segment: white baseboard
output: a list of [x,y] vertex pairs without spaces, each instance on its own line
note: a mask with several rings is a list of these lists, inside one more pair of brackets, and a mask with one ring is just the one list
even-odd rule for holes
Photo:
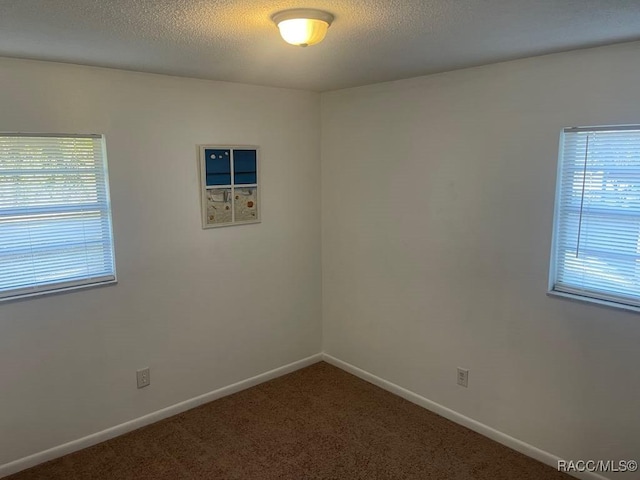
[[11,462],[0,466],[0,478],[10,475],[45,462],[94,445],[183,412],[222,397],[227,396],[318,362],[322,360],[322,353],[317,354],[227,386],[168,407],[104,430],[87,436]]
[[[556,456],[492,428],[473,419],[441,405],[413,392],[350,364],[323,352],[321,359],[341,369],[424,408],[493,440],[556,469],[560,458]],[[582,480],[610,480],[598,474],[589,472],[577,472],[569,474]]]

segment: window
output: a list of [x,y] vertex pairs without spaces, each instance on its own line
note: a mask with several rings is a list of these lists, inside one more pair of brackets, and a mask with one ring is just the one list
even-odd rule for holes
[[105,147],[104,138],[99,135],[56,135],[0,134],[0,300],[85,286],[115,282],[115,270]]
[[550,285],[551,292],[623,306],[640,307],[640,126],[625,127],[565,128],[561,137],[557,186],[555,220]]
[[200,152],[203,228],[207,228],[259,222],[258,173],[258,148],[247,146],[242,147],[206,145],[200,145]]

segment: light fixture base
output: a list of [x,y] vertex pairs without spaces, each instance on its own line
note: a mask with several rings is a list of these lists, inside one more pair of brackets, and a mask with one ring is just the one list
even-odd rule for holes
[[305,19],[321,20],[325,22],[330,26],[335,18],[332,14],[324,11],[313,9],[299,8],[301,9],[291,9],[278,12],[272,15],[271,20],[277,25],[281,22],[287,20],[304,18]]

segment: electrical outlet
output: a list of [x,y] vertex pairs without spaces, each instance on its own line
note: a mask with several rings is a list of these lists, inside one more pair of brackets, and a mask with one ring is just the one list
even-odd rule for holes
[[469,370],[467,369],[457,367],[457,384],[464,387],[468,387],[468,380]]
[[137,377],[137,386],[139,389],[150,385],[150,371],[149,367],[147,367],[136,371]]

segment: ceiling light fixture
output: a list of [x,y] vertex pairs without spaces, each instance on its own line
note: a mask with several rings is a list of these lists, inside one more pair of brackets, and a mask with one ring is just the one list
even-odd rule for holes
[[286,42],[295,45],[304,47],[316,44],[323,40],[329,27],[334,20],[334,16],[328,12],[312,9],[293,9],[279,12],[273,15],[272,19],[279,29],[282,37]]

